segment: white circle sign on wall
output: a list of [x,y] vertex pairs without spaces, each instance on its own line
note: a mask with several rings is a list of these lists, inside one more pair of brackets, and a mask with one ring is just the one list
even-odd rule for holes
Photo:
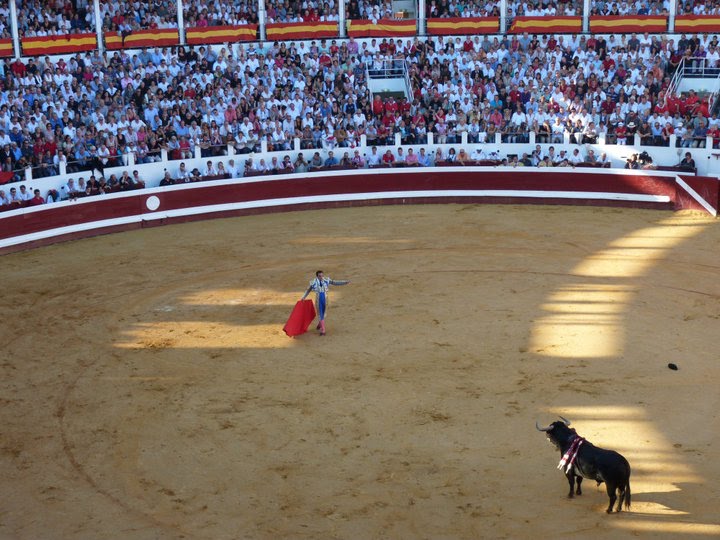
[[146,203],[147,208],[151,211],[154,211],[158,209],[160,205],[160,200],[158,197],[153,195],[147,198]]

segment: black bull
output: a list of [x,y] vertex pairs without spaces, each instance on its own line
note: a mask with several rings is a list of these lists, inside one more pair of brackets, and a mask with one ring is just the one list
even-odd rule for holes
[[[630,476],[631,472],[629,463],[622,455],[617,452],[596,447],[587,441],[583,441],[577,452],[577,457],[569,471],[565,472],[570,486],[568,497],[573,498],[575,482],[577,478],[577,488],[575,492],[578,496],[582,494],[581,485],[583,478],[594,480],[599,484],[605,483],[610,501],[606,512],[610,514],[617,499],[616,492],[620,493],[619,502],[617,506],[617,512],[621,511],[624,501],[626,509],[630,509],[631,501]],[[563,421],[557,421],[544,428],[536,424],[537,429],[545,432],[549,440],[559,449],[562,457],[567,453],[577,435],[574,429],[569,429],[570,422],[566,419],[561,417]]]

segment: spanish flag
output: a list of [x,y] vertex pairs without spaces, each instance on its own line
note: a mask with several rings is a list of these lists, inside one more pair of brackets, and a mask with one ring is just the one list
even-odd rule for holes
[[135,31],[124,36],[116,33],[105,33],[105,40],[106,47],[110,50],[146,47],[160,47],[176,45],[179,43],[179,34],[177,29],[153,29],[151,30],[145,30]]
[[477,34],[488,34],[497,33],[499,29],[499,17],[480,17],[478,18],[429,18],[427,21],[427,33],[433,35]]
[[630,15],[626,16],[590,16],[590,29],[592,33],[623,33],[646,32],[665,32],[667,29],[668,18],[664,16],[651,16]]
[[71,34],[54,36],[36,37],[23,37],[21,40],[22,55],[31,56],[72,53],[93,50],[97,48],[97,41],[95,33],[84,33],[82,34]]
[[510,28],[509,33],[537,33],[541,34],[546,33],[577,33],[582,31],[582,17],[564,16],[547,16],[531,17],[523,16],[521,17],[515,17]]
[[369,20],[352,20],[348,21],[348,35],[352,37],[408,37],[416,35],[416,20],[412,19],[402,19],[398,20],[390,19],[381,19],[376,24]]
[[189,45],[212,44],[231,42],[252,41],[257,39],[257,25],[252,24],[246,25],[213,26],[192,28],[187,29],[186,34],[186,40]]
[[0,57],[9,57],[13,56],[13,48],[12,39],[8,38],[9,39],[0,39]]
[[310,39],[338,37],[338,22],[300,22],[298,23],[269,23],[266,27],[266,40]]
[[711,32],[720,32],[720,16],[712,15],[678,15],[675,19],[675,32],[682,33]]

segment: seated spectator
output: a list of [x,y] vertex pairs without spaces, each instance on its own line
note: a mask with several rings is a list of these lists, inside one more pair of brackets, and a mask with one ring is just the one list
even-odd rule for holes
[[33,198],[33,194],[28,190],[24,184],[20,186],[20,190],[17,196],[22,202],[28,202]]
[[238,167],[236,166],[235,161],[233,158],[228,161],[228,165],[226,171],[230,178],[238,178],[240,175],[240,171]]
[[206,166],[203,170],[202,176],[209,177],[215,176],[218,174],[216,169],[214,166],[212,161],[206,161]]
[[32,198],[28,200],[28,205],[31,206],[35,206],[45,204],[45,199],[41,196],[40,191],[39,189],[34,189],[33,196]]
[[[165,170],[164,175],[159,184],[161,186],[166,186],[173,185],[175,182],[171,175],[169,171]],[[184,180],[180,179],[179,180],[180,182],[184,182]],[[189,175],[187,178],[189,179]]]
[[357,168],[364,168],[365,166],[365,160],[362,155],[361,155],[359,150],[356,149],[353,156],[351,160],[353,166]]
[[294,163],[294,171],[300,173],[308,171],[309,165],[305,159],[302,153],[299,153]]
[[422,147],[419,152],[418,157],[418,165],[421,167],[429,167],[433,165],[432,159],[430,155],[426,153],[425,147]]
[[581,156],[578,148],[574,148],[573,152],[568,161],[571,165],[575,165],[582,162],[583,160],[582,156]]
[[470,162],[471,160],[470,156],[467,154],[464,148],[461,148],[457,155],[457,162],[462,165],[463,165]]
[[323,165],[326,167],[331,167],[339,164],[339,163],[338,159],[334,156],[334,153],[331,149],[328,153],[328,157],[325,161]]
[[395,157],[392,152],[392,151],[388,149],[384,155],[382,157],[382,163],[385,165],[393,165],[395,162]]
[[308,170],[311,171],[315,169],[319,168],[323,166],[323,161],[321,157],[319,152],[315,152],[308,165]]
[[181,162],[180,166],[178,170],[177,177],[178,181],[183,182],[189,182],[191,178],[191,172],[187,168],[185,162]]
[[293,164],[289,155],[285,155],[281,163],[279,168],[280,172],[285,173],[291,173],[295,172],[295,168]]
[[414,152],[413,148],[409,148],[408,153],[405,159],[405,161],[406,165],[411,166],[418,166],[419,162],[418,155],[414,153]]
[[691,153],[690,152],[686,152],[682,160],[678,163],[677,167],[687,171],[692,171],[693,173],[696,169],[696,165]]
[[377,166],[381,163],[382,157],[378,152],[377,146],[372,146],[370,155],[367,159],[368,166],[372,167]]

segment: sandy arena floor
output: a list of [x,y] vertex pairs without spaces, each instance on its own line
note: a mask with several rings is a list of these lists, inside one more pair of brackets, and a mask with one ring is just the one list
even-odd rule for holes
[[[57,245],[0,258],[2,302],[0,539],[304,539],[655,538],[720,538],[720,365],[718,349],[720,322],[720,228],[715,220],[695,214],[586,208],[436,205],[328,210],[240,218],[158,228]],[[568,501],[566,479],[556,468],[559,456],[533,424],[555,421],[557,413],[569,417],[582,436],[625,454],[632,466],[632,512],[606,516],[606,493],[587,482],[584,496]],[[352,284],[333,290],[326,338],[312,333],[290,340],[280,328],[317,268]]]

